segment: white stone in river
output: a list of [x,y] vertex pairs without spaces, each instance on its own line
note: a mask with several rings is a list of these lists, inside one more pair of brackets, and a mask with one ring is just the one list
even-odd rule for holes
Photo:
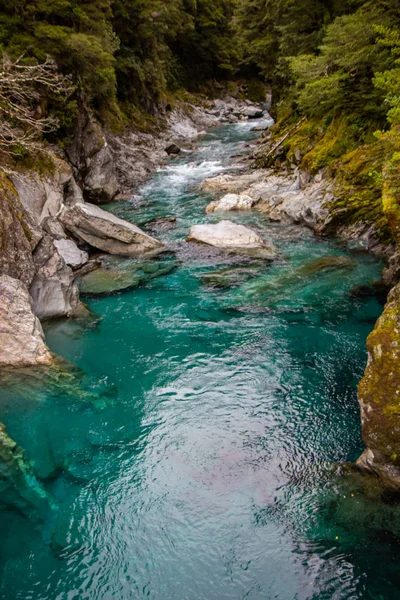
[[211,202],[206,208],[206,213],[217,212],[221,212],[239,210],[247,210],[251,209],[256,202],[256,200],[250,196],[246,194],[241,194],[229,193],[219,200]]
[[265,241],[254,231],[242,225],[234,223],[230,221],[225,220],[215,224],[210,224],[196,225],[191,228],[187,241],[201,243],[242,254],[263,258],[272,259],[276,257],[276,250],[272,244]]

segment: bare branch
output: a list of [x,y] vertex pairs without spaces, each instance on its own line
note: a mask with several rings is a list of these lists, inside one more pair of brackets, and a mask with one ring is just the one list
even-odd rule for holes
[[50,115],[43,115],[40,104],[42,99],[50,94],[68,99],[74,90],[71,78],[63,75],[58,71],[56,63],[49,56],[42,64],[30,65],[23,64],[24,54],[13,62],[7,55],[3,55],[0,65],[0,151],[9,156],[14,156],[20,153],[21,148],[28,152],[32,152],[42,149],[40,141],[43,134],[55,131],[58,127],[58,120]]

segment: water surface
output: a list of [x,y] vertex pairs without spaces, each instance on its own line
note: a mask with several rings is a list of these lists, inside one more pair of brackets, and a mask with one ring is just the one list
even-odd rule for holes
[[[252,226],[279,248],[279,259],[271,265],[262,261],[250,262],[183,243],[192,224],[217,221],[222,215],[204,215],[210,196],[195,189],[203,178],[240,165],[234,155],[255,138],[249,123],[215,129],[199,141],[198,149],[175,160],[155,174],[132,201],[111,208],[115,213],[143,226],[153,218],[175,216],[176,224],[157,233],[176,253],[157,259],[176,266],[169,274],[116,295],[89,299],[89,307],[99,316],[93,323],[56,322],[45,329],[50,348],[82,369],[83,374],[69,391],[63,386],[21,395],[4,390],[0,397],[0,418],[34,465],[35,472],[53,501],[40,522],[8,507],[0,511],[0,592],[5,600],[79,599],[232,600],[240,599],[293,600],[391,599],[400,597],[398,508],[333,473],[333,463],[355,459],[362,450],[356,388],[366,362],[365,341],[383,307],[373,298],[358,299],[349,292],[357,285],[378,279],[383,265],[366,254],[349,252],[341,242],[318,239],[304,228],[271,224],[259,213],[234,213],[228,218]],[[316,260],[335,256],[333,267],[318,270]]]

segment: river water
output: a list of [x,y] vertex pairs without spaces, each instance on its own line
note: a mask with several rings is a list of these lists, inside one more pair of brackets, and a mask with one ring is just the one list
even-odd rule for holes
[[359,299],[349,292],[357,285],[378,279],[383,265],[369,255],[350,251],[339,241],[318,239],[303,227],[271,224],[259,213],[234,213],[227,218],[253,227],[279,248],[279,259],[272,265],[225,255],[184,242],[191,224],[218,221],[222,215],[205,215],[204,210],[211,197],[195,188],[202,179],[236,166],[234,155],[256,136],[248,122],[217,128],[202,138],[196,150],[177,159],[154,175],[133,200],[109,209],[139,225],[157,217],[174,216],[178,221],[156,234],[176,251],[153,261],[172,267],[169,273],[122,293],[88,299],[89,308],[98,316],[91,323],[59,322],[46,327],[50,348],[83,370],[75,386],[19,392],[1,391],[0,418],[34,466],[36,476],[53,502],[39,520],[10,505],[0,511],[0,593],[5,600],[139,599],[170,600],[297,600],[388,599],[400,597],[399,545],[400,521],[396,505],[363,487],[359,481],[337,475],[334,463],[356,459],[362,450],[356,388],[366,363],[365,341],[383,307],[372,297]]

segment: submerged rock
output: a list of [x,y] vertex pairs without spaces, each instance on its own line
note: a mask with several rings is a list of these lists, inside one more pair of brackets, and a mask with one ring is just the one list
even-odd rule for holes
[[245,194],[237,194],[231,193],[226,195],[220,200],[211,202],[206,208],[206,213],[217,212],[221,212],[239,210],[248,210],[252,208],[256,201],[251,197]]
[[139,262],[127,259],[112,257],[103,259],[101,267],[85,275],[78,279],[79,288],[82,295],[93,296],[106,295],[130,289],[158,277],[169,273],[175,267],[175,263],[145,262]]
[[258,265],[249,265],[240,267],[236,266],[209,272],[203,274],[200,278],[203,284],[211,287],[224,289],[229,288],[236,287],[241,285],[258,274]]
[[159,253],[165,248],[164,244],[158,240],[148,235],[135,225],[97,207],[90,204],[85,203],[63,208],[60,218],[66,229],[79,239],[96,248],[112,254],[126,256],[136,256],[148,253]]
[[31,299],[27,287],[20,281],[12,278],[7,275],[1,275],[0,280],[0,366],[17,366],[21,367],[48,364],[53,363],[53,358],[45,343],[42,328],[38,318],[33,312]]
[[155,218],[150,221],[146,222],[144,226],[150,231],[156,233],[167,231],[176,227],[177,219],[176,217],[161,217],[159,218]]
[[30,465],[25,459],[22,449],[18,447],[14,440],[9,437],[4,425],[0,423],[0,502],[5,505],[21,513],[30,518],[35,517],[40,518],[44,517],[44,513],[50,506],[49,498],[41,485],[34,475]]
[[368,362],[364,377],[359,386],[358,396],[361,409],[362,433],[366,449],[357,462],[359,468],[375,473],[383,482],[385,486],[400,491],[400,337],[400,283],[391,290],[384,312],[367,340],[368,354]]
[[192,227],[187,241],[205,244],[237,253],[260,258],[272,259],[276,257],[277,253],[273,245],[265,241],[256,233],[252,230],[242,225],[236,224],[230,221],[222,221],[217,224],[213,224],[197,225]]
[[339,256],[333,255],[331,256],[325,256],[311,260],[301,267],[298,271],[298,275],[308,277],[312,276],[323,271],[346,269],[355,269],[356,263],[351,258],[344,256]]

